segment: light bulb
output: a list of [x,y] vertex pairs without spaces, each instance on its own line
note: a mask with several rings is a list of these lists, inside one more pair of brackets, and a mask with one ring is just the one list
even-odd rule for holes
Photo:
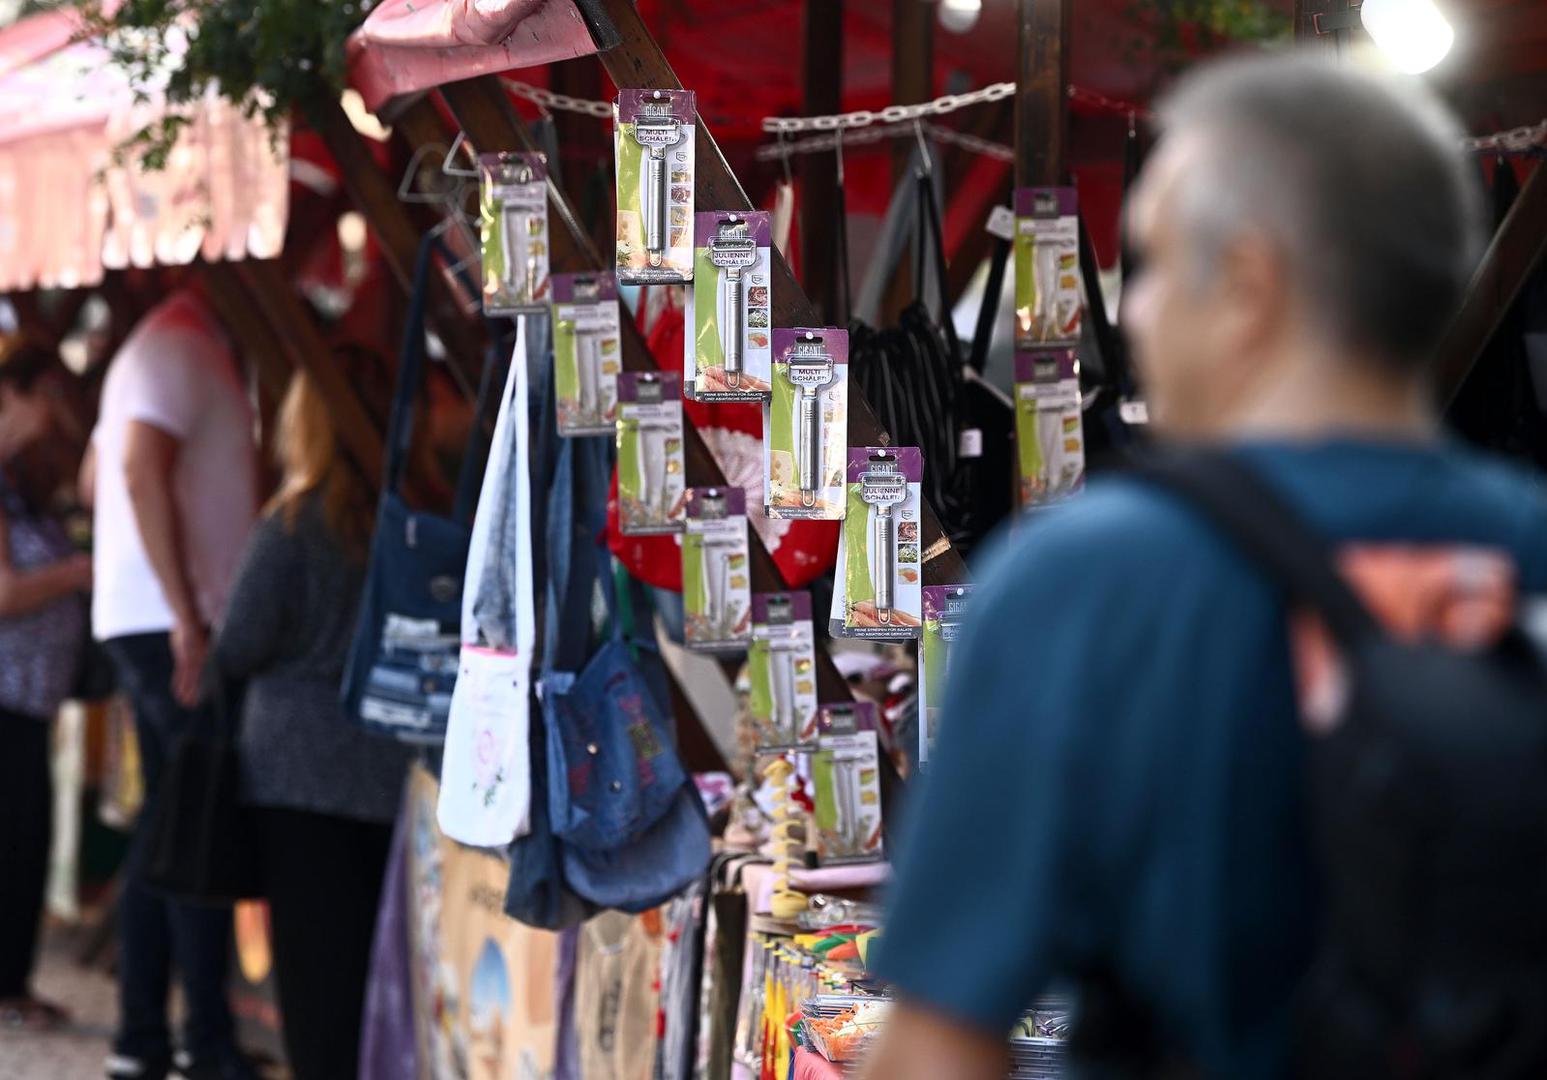
[[937,17],[940,25],[949,32],[959,34],[969,32],[977,22],[982,10],[982,0],[939,0]]
[[1433,68],[1449,53],[1454,41],[1454,30],[1432,0],[1365,0],[1360,10],[1364,27],[1372,39],[1397,69],[1410,74],[1417,74]]

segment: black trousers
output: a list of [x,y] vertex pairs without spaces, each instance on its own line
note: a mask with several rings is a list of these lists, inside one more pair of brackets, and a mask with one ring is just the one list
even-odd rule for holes
[[286,1051],[295,1080],[338,1080],[357,1076],[361,1022],[376,916],[392,835],[391,827],[291,809],[266,808],[256,811],[266,897],[269,903],[275,971]]
[[0,709],[0,999],[22,996],[29,992],[29,983],[35,961],[45,891],[52,826],[52,784],[49,750],[50,724],[38,718]]

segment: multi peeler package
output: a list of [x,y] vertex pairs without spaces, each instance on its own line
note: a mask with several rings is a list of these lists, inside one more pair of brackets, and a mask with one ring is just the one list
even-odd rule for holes
[[928,762],[934,741],[943,704],[946,679],[949,670],[952,650],[962,625],[972,588],[968,583],[946,586],[925,586],[922,590],[923,625],[920,638],[918,671],[919,729],[918,759],[921,765]]
[[922,453],[917,447],[868,447],[848,450],[848,505],[838,553],[831,632],[834,636],[897,640],[918,637],[921,620],[921,507]]
[[566,436],[613,435],[617,416],[617,383],[622,364],[619,304],[615,279],[610,274],[556,274],[552,276],[554,362],[554,378],[558,434]]
[[769,518],[842,520],[847,504],[844,482],[848,410],[848,331],[834,328],[779,328],[772,332],[773,356],[772,391],[764,414],[765,502]]
[[685,644],[690,648],[711,652],[744,650],[751,640],[752,620],[748,531],[745,494],[740,487],[691,488],[687,497],[685,531],[682,543]]
[[769,395],[771,372],[771,216],[765,211],[742,212],[714,211],[695,214],[695,265],[686,311],[687,334],[684,362],[685,396],[701,401],[762,401]]
[[876,707],[873,702],[851,702],[822,705],[819,710],[816,749],[810,753],[818,859],[822,865],[874,861],[884,857],[880,779],[880,753]]
[[619,282],[634,285],[685,283],[693,279],[693,231],[696,100],[693,91],[673,90],[621,89],[616,104],[615,147],[617,185],[616,270]]
[[484,312],[495,316],[547,309],[549,297],[549,242],[545,156],[539,153],[499,152],[479,155],[481,244]]
[[787,593],[753,593],[752,598],[752,639],[747,660],[751,692],[749,709],[759,747],[782,747],[815,741],[817,708],[814,628],[811,595],[806,592]]
[[1079,491],[1084,484],[1085,459],[1078,361],[1074,349],[1017,353],[1015,364],[1016,441],[1021,506],[1027,508],[1053,502]]
[[680,376],[673,372],[624,372],[618,375],[617,460],[619,517],[622,532],[628,536],[682,532],[685,506],[685,468]]
[[1080,337],[1083,312],[1080,288],[1079,243],[1076,189],[1069,187],[1016,189],[1014,200],[1016,220],[1014,249],[1015,287],[1015,343],[1017,349],[1033,349],[1055,344],[1076,343]]

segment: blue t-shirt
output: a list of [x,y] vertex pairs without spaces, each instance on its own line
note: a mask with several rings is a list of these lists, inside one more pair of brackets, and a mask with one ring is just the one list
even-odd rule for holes
[[[1175,496],[1128,477],[1095,484],[1072,503],[1027,524],[997,552],[975,593],[970,623],[956,646],[939,739],[905,837],[876,968],[912,1001],[987,1032],[1006,1032],[1035,995],[1084,971],[1106,971],[1146,1010],[1172,1050],[1213,1076],[1242,1080],[1280,1077],[1287,1070],[1290,998],[1316,940],[1318,902],[1302,792],[1303,732],[1297,716],[1286,614],[1268,579]],[[1252,443],[1236,449],[1314,525],[1335,541],[1485,544],[1514,555],[1523,593],[1547,593],[1547,499],[1529,474],[1453,446],[1332,441],[1312,444]]]

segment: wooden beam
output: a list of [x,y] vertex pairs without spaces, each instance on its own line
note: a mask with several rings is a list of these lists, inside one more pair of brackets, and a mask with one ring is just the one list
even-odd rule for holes
[[[936,5],[926,0],[892,0],[891,100],[898,104],[912,104],[930,100],[933,96],[934,25]],[[897,262],[883,296],[880,315],[883,325],[896,325],[902,311],[917,295],[914,273],[914,249],[910,247]],[[908,174],[916,139],[893,139],[892,159],[893,186]],[[923,243],[923,237],[916,236],[913,244]]]
[[1437,353],[1440,399],[1448,407],[1536,268],[1547,255],[1547,165],[1537,163],[1488,248],[1472,280],[1460,311],[1452,322]]
[[[623,44],[602,54],[602,60],[616,86],[678,88],[682,86],[630,0],[597,0],[619,31]],[[696,127],[696,204],[721,209],[752,209],[748,199],[701,116]],[[926,503],[921,510],[921,540],[925,554],[924,579],[927,584],[949,584],[966,580],[966,568],[960,556],[944,536],[934,510]],[[817,311],[795,280],[781,254],[773,252],[772,325],[789,327],[819,325]],[[849,445],[888,445],[892,443],[861,394],[851,392],[849,411]]]
[[[354,130],[341,106],[332,99],[321,99],[308,108],[306,118],[320,136],[339,167],[345,188],[377,237],[387,265],[406,294],[410,290],[421,234],[397,194],[397,178],[390,178],[380,169],[363,137]],[[476,389],[483,362],[483,338],[465,318],[447,284],[437,275],[432,275],[428,321],[448,351],[451,371],[466,395]]]
[[1067,182],[1069,43],[1073,5],[1072,0],[1019,0],[1018,26],[1019,48],[1015,116],[1016,186],[1058,186]]
[[[803,224],[799,238],[804,285],[827,323],[839,313],[839,280],[837,232],[837,161],[835,153],[806,153],[797,159]],[[806,115],[829,115],[842,110],[844,0],[803,0],[803,69],[804,111]]]

